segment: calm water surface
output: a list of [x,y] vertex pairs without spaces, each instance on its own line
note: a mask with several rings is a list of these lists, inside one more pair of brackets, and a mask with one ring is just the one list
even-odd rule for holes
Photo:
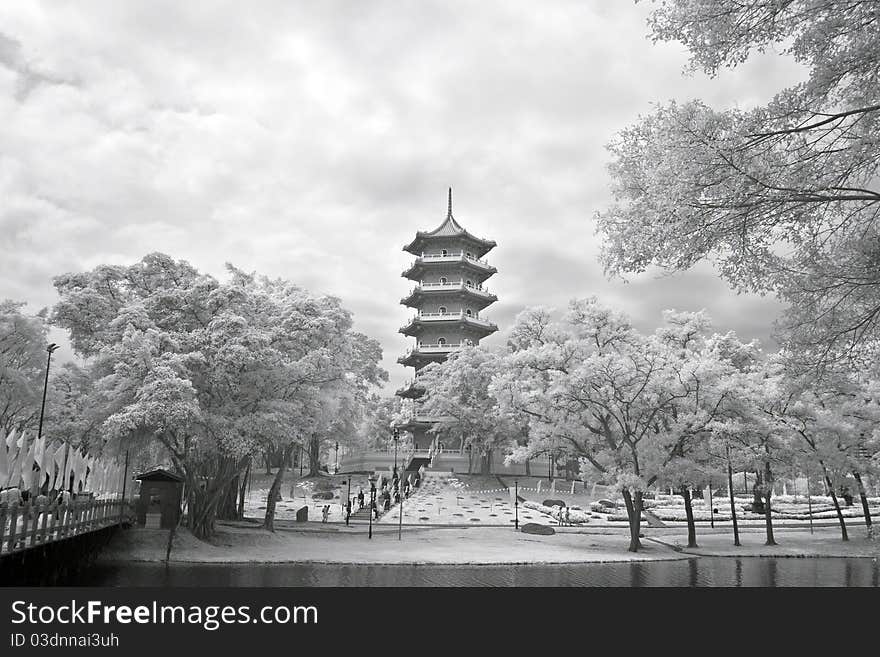
[[614,564],[479,566],[277,564],[171,565],[136,563],[99,563],[72,584],[91,586],[163,586],[178,587],[223,586],[257,587],[268,586],[423,586],[436,587],[475,586],[498,587],[560,586],[599,587],[672,586],[683,587],[722,586],[768,587],[772,586],[839,587],[845,586],[880,587],[880,560],[864,558],[701,558],[684,560]]

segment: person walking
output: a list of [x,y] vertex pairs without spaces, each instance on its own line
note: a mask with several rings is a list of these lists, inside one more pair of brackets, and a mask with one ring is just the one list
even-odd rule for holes
[[570,511],[569,507],[565,506],[565,525],[567,526],[571,526],[570,515]]
[[322,523],[326,523],[328,519],[329,511],[329,505],[324,505],[323,509],[322,510]]

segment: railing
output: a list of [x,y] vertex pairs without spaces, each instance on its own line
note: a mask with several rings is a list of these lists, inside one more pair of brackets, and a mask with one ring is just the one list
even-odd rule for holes
[[422,352],[449,351],[447,350],[457,349],[463,347],[462,343],[434,343],[430,344],[420,343],[413,351]]
[[484,288],[481,285],[469,284],[459,281],[458,282],[436,283],[420,283],[411,289],[408,296],[411,296],[421,291],[426,292],[452,292],[462,290],[466,290],[484,298],[491,298],[495,296],[489,290]]
[[54,502],[41,504],[29,502],[17,505],[0,504],[0,554],[8,554],[73,536],[95,531],[121,523],[129,502],[119,499],[74,501],[64,504]]
[[422,253],[420,257],[422,259],[445,259],[464,258],[484,265],[489,266],[488,261],[477,258],[464,252],[459,252],[457,253],[432,253],[430,254]]
[[475,314],[469,314],[462,311],[456,313],[420,313],[410,319],[408,323],[401,327],[401,332],[418,320],[431,321],[446,321],[467,320],[488,327],[493,327],[497,328],[497,325],[490,321]]
[[464,288],[479,293],[490,295],[490,292],[481,285],[471,283],[469,284],[465,281],[458,281],[448,282],[427,283],[421,282],[412,289],[413,294],[417,289],[455,289]]
[[411,266],[411,267],[418,263],[421,260],[447,262],[458,260],[467,260],[481,265],[489,269],[492,266],[486,260],[477,258],[471,255],[468,255],[462,252],[458,253],[436,254],[421,254]]
[[447,344],[419,344],[418,346],[410,348],[397,360],[399,361],[403,360],[411,355],[423,353],[425,354],[444,353],[466,346],[461,343]]

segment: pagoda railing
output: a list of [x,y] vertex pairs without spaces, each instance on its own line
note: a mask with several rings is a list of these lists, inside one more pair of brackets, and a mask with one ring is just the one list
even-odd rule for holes
[[448,343],[441,344],[437,343],[431,344],[421,343],[415,347],[408,349],[404,355],[404,358],[414,353],[443,353],[455,349],[461,348],[463,345],[459,343],[452,344]]
[[410,319],[410,321],[400,329],[403,330],[418,320],[431,321],[450,321],[465,320],[488,327],[493,327],[497,328],[497,325],[485,318],[480,317],[476,314],[468,314],[463,311],[457,313],[453,312],[439,313],[420,313]]
[[488,261],[460,252],[458,253],[436,254],[423,254],[417,258],[411,267],[420,261],[441,262],[451,262],[465,260],[476,263],[489,269],[491,266]]
[[483,296],[492,296],[488,289],[483,288],[482,285],[468,284],[462,280],[457,282],[435,283],[420,283],[411,290],[410,294],[413,294],[420,290],[426,291],[445,290],[452,290],[467,289],[467,290]]
[[437,351],[443,351],[460,348],[464,345],[461,343],[419,343],[416,348],[416,351],[424,352]]
[[448,258],[453,259],[462,257],[468,260],[489,266],[488,261],[477,258],[469,254],[462,252],[456,253],[434,253],[430,254],[422,253],[420,257],[423,259],[429,259],[434,260]]

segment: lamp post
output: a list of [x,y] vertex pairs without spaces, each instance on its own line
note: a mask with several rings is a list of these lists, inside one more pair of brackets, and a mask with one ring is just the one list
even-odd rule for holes
[[515,480],[515,505],[514,503],[515,509],[515,530],[518,530],[518,480]]
[[397,472],[397,457],[399,437],[399,429],[395,427],[393,430],[393,438],[395,450],[394,455],[394,463],[393,472],[396,478]]
[[809,517],[810,529],[811,534],[813,534],[813,520],[812,511],[811,498],[809,486],[809,473],[807,473],[806,478],[806,487],[808,506],[808,513]]
[[304,449],[302,444],[300,444],[300,471],[299,475],[301,479],[303,475],[303,467]]
[[709,490],[710,516],[710,526],[714,529],[714,509],[713,500],[712,485],[710,481]]
[[372,539],[372,520],[375,507],[376,486],[375,488],[376,480],[375,472],[368,478],[370,485],[370,495],[369,518],[369,525],[368,538]]
[[399,532],[398,537],[401,541],[402,531],[402,516],[403,512],[404,496],[399,487],[396,493],[398,497],[400,506],[399,513]]
[[51,342],[47,347],[48,356],[44,383],[44,387],[38,431],[38,439],[41,437],[47,393],[49,371],[51,362],[51,355],[60,347],[56,344]]
[[345,517],[346,526],[349,526],[349,522],[351,507],[351,501],[350,488],[351,480],[350,475],[347,481],[347,490],[346,513],[346,519]]

